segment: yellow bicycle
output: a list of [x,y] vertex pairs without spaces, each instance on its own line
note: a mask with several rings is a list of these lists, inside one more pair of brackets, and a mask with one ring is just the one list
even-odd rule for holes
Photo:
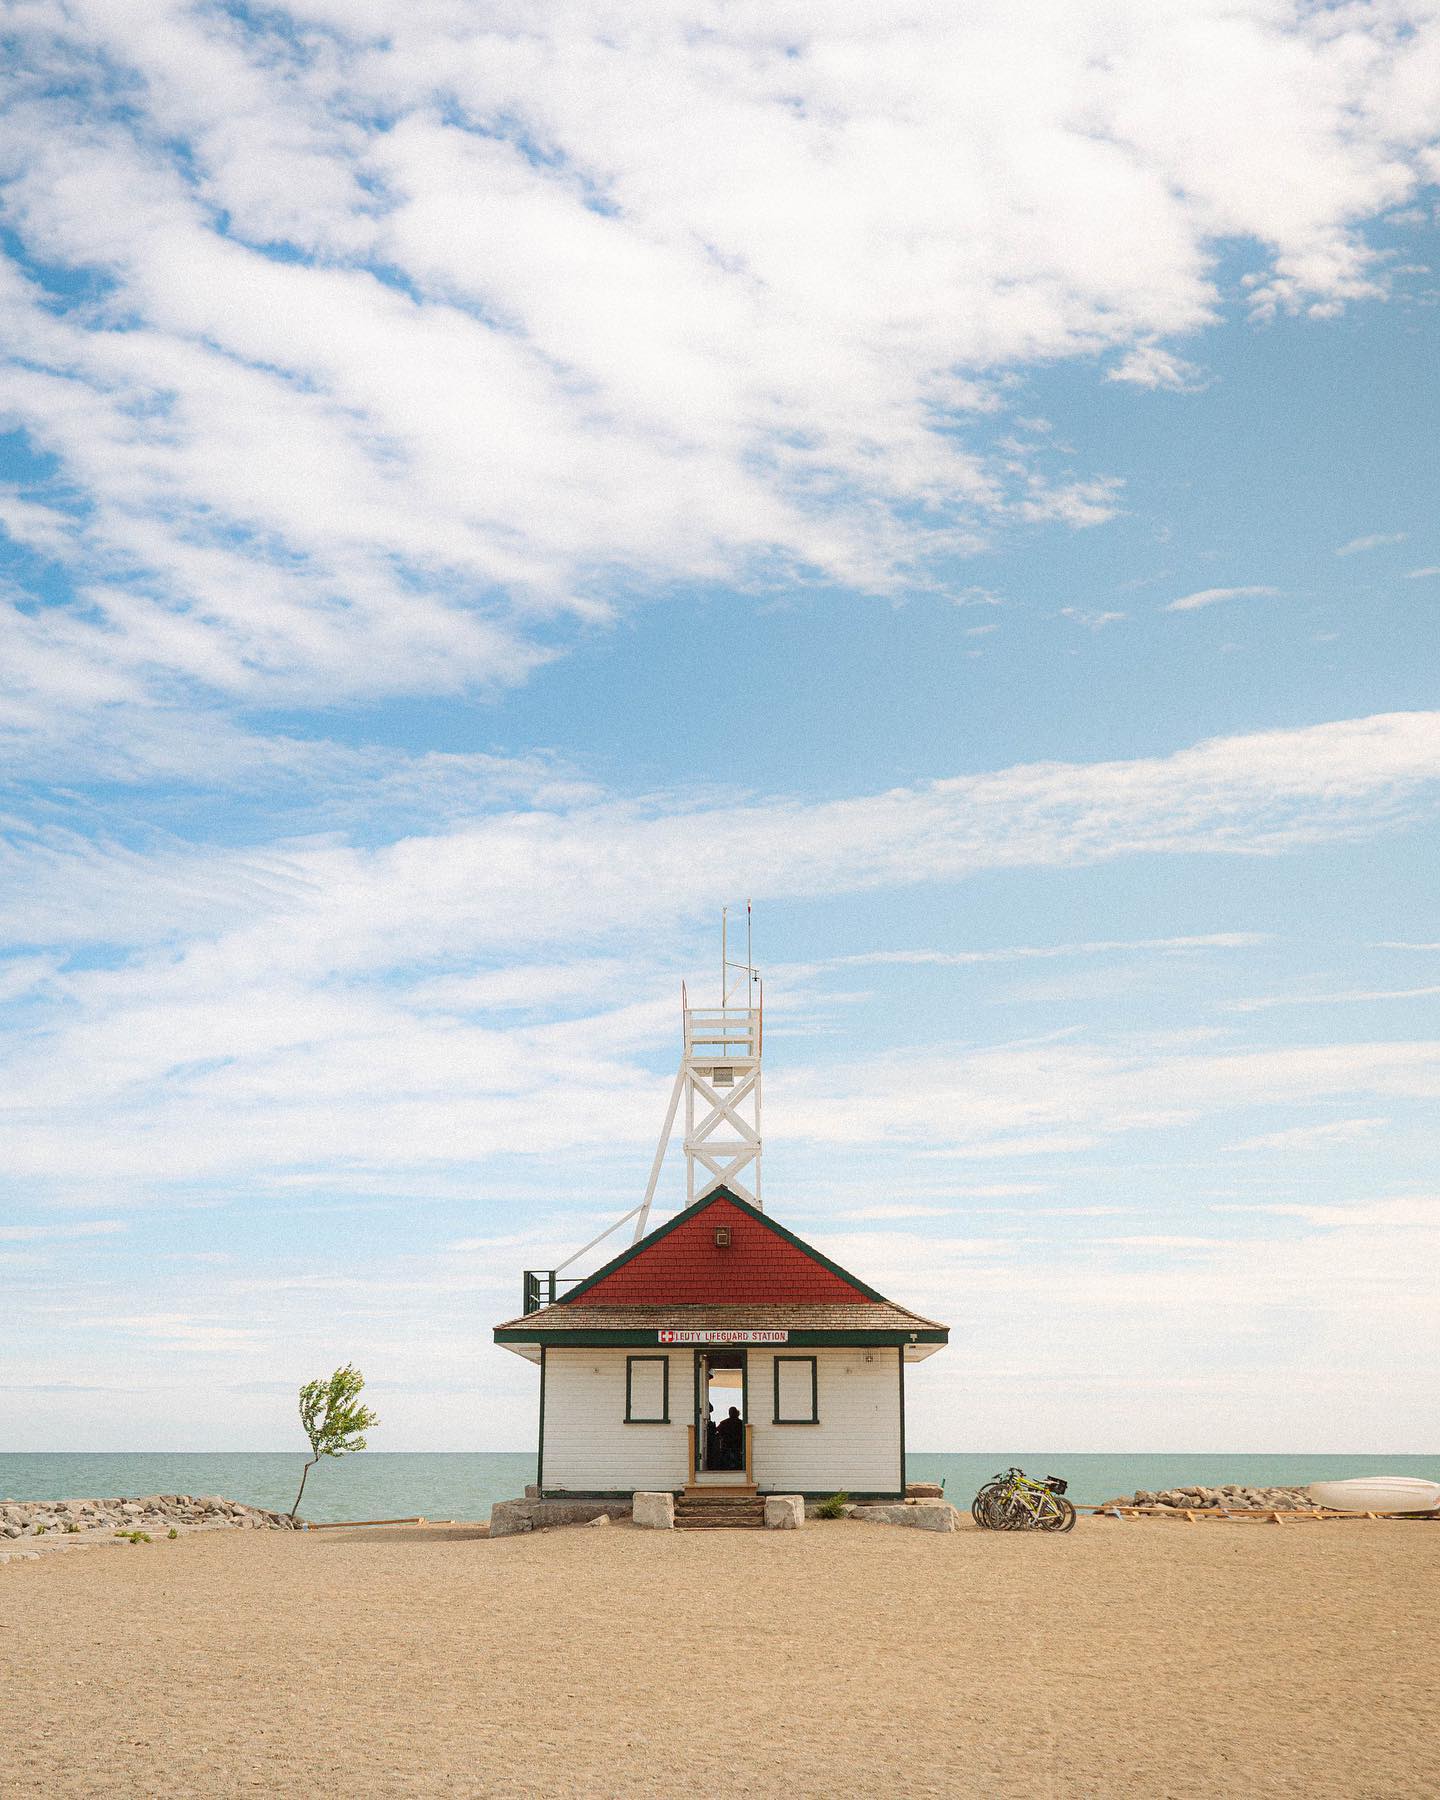
[[1013,1467],[982,1485],[972,1504],[972,1516],[983,1529],[1010,1530],[1033,1529],[1060,1532],[1072,1530],[1076,1519],[1075,1507],[1065,1496],[1067,1482],[1052,1475],[1038,1481]]

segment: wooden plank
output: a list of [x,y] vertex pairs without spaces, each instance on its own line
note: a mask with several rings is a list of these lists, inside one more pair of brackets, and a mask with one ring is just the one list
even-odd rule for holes
[[425,1517],[417,1515],[401,1518],[373,1519],[317,1523],[307,1523],[305,1528],[311,1530],[339,1529],[414,1523],[431,1523]]

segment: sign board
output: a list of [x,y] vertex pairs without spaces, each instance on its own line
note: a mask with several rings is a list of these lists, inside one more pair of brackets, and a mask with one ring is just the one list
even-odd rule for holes
[[687,1330],[662,1330],[657,1333],[658,1342],[662,1344],[782,1344],[788,1342],[789,1330],[735,1330],[713,1329]]

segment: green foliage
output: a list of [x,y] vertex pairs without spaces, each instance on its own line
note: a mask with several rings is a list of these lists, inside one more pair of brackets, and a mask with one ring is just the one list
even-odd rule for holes
[[68,1534],[75,1534],[80,1532],[81,1528],[79,1524],[73,1521],[68,1521],[64,1527],[64,1531]]
[[815,1517],[829,1520],[838,1519],[844,1516],[844,1508],[849,1502],[848,1492],[842,1490],[832,1495],[818,1504],[815,1510]]
[[298,1391],[301,1423],[311,1444],[312,1458],[304,1467],[299,1490],[290,1517],[296,1516],[309,1470],[323,1457],[334,1457],[366,1449],[365,1432],[379,1423],[378,1416],[359,1401],[364,1385],[363,1375],[350,1364],[336,1370],[328,1379],[309,1382]]
[[33,1535],[38,1536],[46,1534],[49,1528],[44,1524],[37,1523],[34,1528]]
[[116,1536],[124,1540],[129,1541],[133,1544],[149,1543],[153,1541],[149,1533],[137,1529],[127,1531],[117,1531]]
[[178,1529],[172,1526],[167,1533],[167,1538],[171,1540],[177,1539],[179,1535]]

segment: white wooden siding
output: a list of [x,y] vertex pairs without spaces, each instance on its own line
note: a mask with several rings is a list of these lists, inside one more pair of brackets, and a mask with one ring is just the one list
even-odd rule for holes
[[[543,1489],[577,1492],[675,1490],[687,1480],[688,1428],[693,1419],[693,1357],[689,1350],[670,1354],[670,1424],[625,1423],[626,1356],[638,1353],[621,1348],[551,1348],[546,1351],[542,1471]],[[636,1365],[637,1378],[645,1371],[661,1374],[658,1364]]]
[[[898,1354],[895,1347],[823,1349],[788,1352],[816,1356],[818,1424],[774,1425],[774,1355],[778,1353],[752,1346],[748,1354],[749,1418],[753,1426],[753,1472],[761,1491],[825,1493],[895,1493],[901,1491],[901,1438]],[[549,1348],[546,1357],[542,1480],[546,1491],[595,1492],[680,1489],[687,1480],[688,1428],[692,1421],[694,1356],[690,1348],[669,1352],[670,1424],[625,1423],[626,1357],[638,1352],[621,1348]]]
[[851,1493],[896,1493],[902,1490],[900,1384],[897,1348],[879,1346],[868,1352],[862,1348],[834,1348],[803,1352],[817,1357],[817,1424],[774,1425],[774,1357],[788,1352],[750,1349],[748,1385],[753,1435],[753,1473],[758,1487],[763,1491],[825,1493],[845,1490]]

